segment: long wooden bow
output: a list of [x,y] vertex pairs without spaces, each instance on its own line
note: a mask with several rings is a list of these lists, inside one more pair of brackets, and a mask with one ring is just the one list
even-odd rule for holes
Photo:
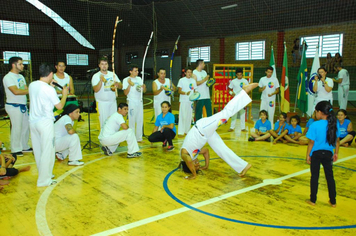
[[172,101],[174,101],[174,97],[173,84],[173,77],[172,73],[173,61],[175,50],[178,49],[178,42],[180,38],[180,34],[175,42],[174,48],[173,49],[171,58],[170,63],[170,80],[171,86],[170,84],[171,93]]
[[[154,32],[152,31],[146,47],[145,52],[143,57],[142,68],[142,86],[144,83],[144,72],[145,60],[147,55],[148,49],[152,39],[153,35]],[[141,89],[141,102],[143,98],[143,89]]]
[[[119,16],[117,16],[114,27],[113,35],[112,46],[112,64],[113,78],[114,84],[115,82],[115,68],[114,61],[115,45],[115,40],[117,24],[123,20],[119,20]],[[117,98],[118,96],[118,94],[116,86],[115,88],[115,94]]]

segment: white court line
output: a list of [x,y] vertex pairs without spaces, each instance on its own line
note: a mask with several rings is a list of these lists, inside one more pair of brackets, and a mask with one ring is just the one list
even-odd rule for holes
[[[48,236],[52,235],[51,231],[47,223],[46,216],[46,205],[49,197],[54,188],[64,179],[79,169],[85,166],[93,163],[98,161],[113,156],[106,156],[90,161],[86,162],[83,166],[78,166],[73,168],[67,172],[56,179],[57,183],[58,184],[48,186],[44,192],[41,195],[37,203],[35,216],[36,220],[37,228],[40,235],[44,235]],[[98,152],[96,153],[92,153],[83,155],[83,156],[87,156],[99,154],[102,154],[102,152]],[[118,152],[114,154],[119,154],[127,152],[127,150],[119,152]],[[143,146],[140,148],[145,148],[148,146]]]
[[[147,224],[153,222],[175,215],[179,214],[183,212],[191,210],[191,208],[183,207],[178,209],[144,219],[131,223],[115,228],[92,235],[93,236],[103,236],[110,235],[118,233]],[[217,202],[249,191],[251,191],[271,184],[269,183],[261,183],[252,186],[231,192],[220,196],[196,203],[191,205],[192,207],[197,208]],[[302,174],[308,173],[311,169],[305,169],[273,180],[280,181],[295,177]],[[343,162],[352,159],[356,157],[356,154],[351,156],[347,157],[334,162],[335,164]]]

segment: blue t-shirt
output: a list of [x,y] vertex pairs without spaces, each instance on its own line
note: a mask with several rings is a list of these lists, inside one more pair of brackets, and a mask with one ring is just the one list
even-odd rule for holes
[[[285,122],[281,128],[278,132],[278,135],[282,134],[280,133],[282,132],[287,129],[288,129],[288,127],[289,125]],[[277,121],[274,125],[274,131],[277,131],[279,127],[279,121]]]
[[268,120],[267,120],[263,123],[261,119],[257,120],[259,121],[256,121],[254,128],[257,130],[259,130],[261,132],[265,133],[270,130],[271,130],[271,122]]
[[307,123],[306,126],[306,128],[309,128],[311,124],[315,121],[313,118],[310,118]]
[[301,133],[302,133],[302,131],[300,125],[298,125],[294,128],[290,123],[290,126],[289,124],[287,128],[288,130],[288,135],[293,134],[296,132]]
[[[157,126],[161,128],[164,125],[169,125],[173,123],[174,124],[175,124],[175,118],[173,114],[169,112],[164,116],[166,117],[163,117],[163,113],[162,113],[157,117],[155,122],[155,126]],[[176,129],[175,125],[174,125],[172,130],[175,134],[176,133]]]
[[[327,135],[327,131],[328,121],[326,120],[320,120],[313,122],[309,128],[306,137],[309,139],[314,141],[314,144],[311,151],[310,156],[312,156],[313,152],[319,150],[327,150],[332,152],[335,147],[335,146],[329,144],[326,139]],[[340,132],[339,125],[337,125],[337,129],[336,136],[338,137],[340,136]]]
[[340,128],[340,138],[343,138],[347,136],[348,132],[347,130],[348,126],[351,122],[349,119],[345,119],[342,125],[340,123],[338,119],[337,122]]

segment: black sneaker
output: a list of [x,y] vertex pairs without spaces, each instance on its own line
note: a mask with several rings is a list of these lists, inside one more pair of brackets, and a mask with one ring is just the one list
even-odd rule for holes
[[127,158],[131,158],[140,157],[142,154],[142,152],[136,152],[132,154],[127,154]]
[[167,151],[170,151],[174,150],[174,146],[168,146]]
[[108,147],[106,146],[102,146],[101,148],[105,155],[110,156],[112,155],[112,153]]
[[167,145],[167,140],[165,140],[162,145],[162,147],[166,147]]
[[248,141],[255,141],[255,138],[253,137],[249,137]]
[[19,151],[21,152],[10,153],[13,155],[19,156],[23,156],[23,152]]
[[33,152],[33,149],[31,148],[24,150],[21,151],[24,153],[29,153]]

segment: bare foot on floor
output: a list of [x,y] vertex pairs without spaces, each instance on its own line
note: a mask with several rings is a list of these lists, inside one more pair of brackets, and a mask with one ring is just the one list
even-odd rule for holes
[[233,132],[235,130],[230,128],[228,131],[229,132]]
[[308,198],[305,202],[309,204],[310,205],[314,206],[317,205],[313,202],[311,202]]
[[334,208],[336,208],[336,204],[332,204],[329,200],[328,203]]
[[6,180],[0,180],[0,185],[8,185],[10,182]]
[[245,175],[247,172],[252,166],[251,164],[248,164],[239,175],[241,177],[245,176]]

